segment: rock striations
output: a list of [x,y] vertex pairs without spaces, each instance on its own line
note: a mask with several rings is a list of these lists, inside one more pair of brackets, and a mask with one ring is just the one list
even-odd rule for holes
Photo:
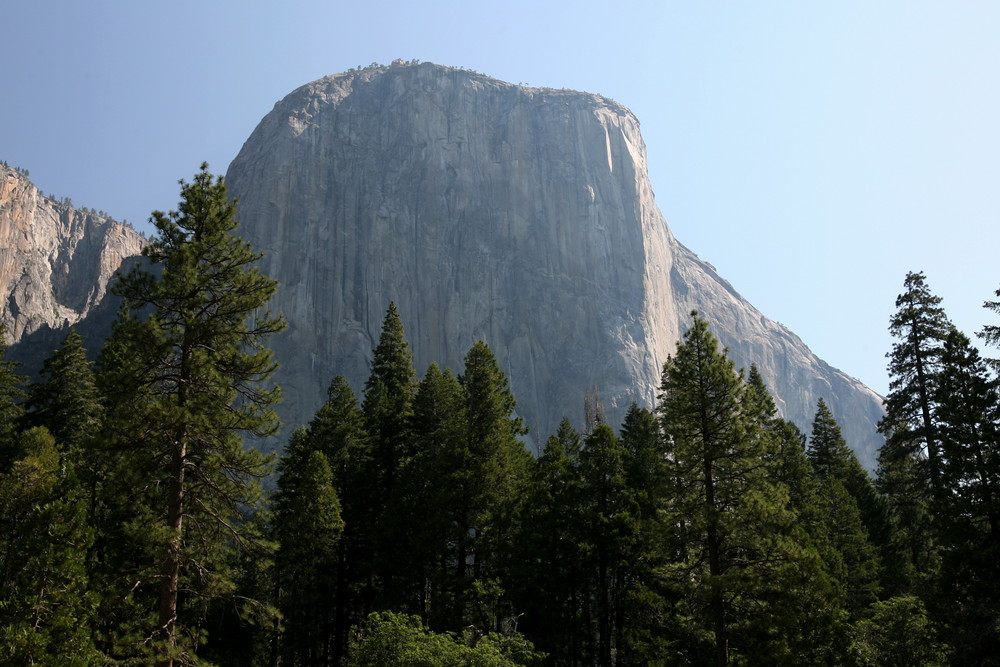
[[477,338],[487,341],[508,375],[521,412],[538,440],[545,440],[565,414],[580,424],[585,393],[597,388],[614,425],[632,400],[653,405],[661,367],[690,322],[690,310],[698,309],[741,367],[757,363],[784,415],[808,430],[818,397],[824,397],[842,422],[846,436],[870,469],[879,441],[873,426],[881,414],[881,399],[862,384],[822,362],[790,331],[760,314],[708,265],[674,239],[653,197],[646,170],[646,154],[637,119],[627,108],[600,96],[577,92],[519,87],[464,70],[399,62],[319,79],[289,94],[262,120],[228,170],[227,184],[238,199],[242,233],[265,255],[262,269],[281,283],[272,309],[286,314],[290,329],[274,341],[286,398],[286,423],[307,422],[333,376],[341,373],[360,389],[388,302],[398,303],[420,374],[433,359],[460,372],[463,355]]
[[46,197],[19,171],[0,165],[0,294],[4,300],[0,312],[0,319],[7,328],[8,342],[18,341],[44,327],[60,329],[76,324],[88,315],[103,299],[110,280],[125,258],[138,255],[145,241],[138,232],[101,214],[79,209]]

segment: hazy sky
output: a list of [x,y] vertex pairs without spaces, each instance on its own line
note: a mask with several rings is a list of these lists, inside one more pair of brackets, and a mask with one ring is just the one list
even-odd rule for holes
[[7,0],[0,15],[0,159],[26,169],[41,190],[131,221],[143,229],[151,210],[176,208],[179,178],[191,178],[203,160],[222,174],[256,124],[277,100],[306,82],[347,69],[402,58],[465,67],[509,82],[601,93],[631,108],[641,122],[656,199],[678,239],[708,261],[763,313],[793,329],[822,359],[886,393],[885,355],[892,343],[885,329],[906,271],[922,269],[954,322],[970,336],[984,324],[1000,322],[980,306],[1000,284],[1000,63],[1000,2],[988,1],[729,2],[506,0],[502,2],[189,1]]

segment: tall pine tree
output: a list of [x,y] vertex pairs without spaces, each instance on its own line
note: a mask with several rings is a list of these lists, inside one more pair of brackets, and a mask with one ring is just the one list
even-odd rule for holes
[[304,429],[299,429],[293,436],[279,466],[278,490],[275,499],[274,517],[275,535],[279,539],[277,580],[278,584],[278,605],[284,620],[280,654],[285,665],[332,665],[337,609],[338,545],[344,527],[339,499],[333,481],[333,475],[325,455],[312,446]]
[[493,353],[484,341],[477,341],[469,350],[464,361],[464,372],[459,378],[465,400],[463,440],[456,454],[456,466],[448,483],[455,490],[454,519],[459,537],[453,557],[457,564],[457,583],[465,590],[459,601],[458,617],[489,626],[497,620],[476,612],[482,609],[480,589],[476,584],[504,578],[502,568],[515,527],[514,518],[518,512],[532,457],[519,438],[528,430],[515,414],[516,404],[505,375],[500,369]]
[[241,434],[263,437],[274,433],[278,422],[271,406],[279,398],[279,391],[264,384],[276,367],[264,342],[285,325],[264,309],[277,285],[253,265],[261,257],[233,233],[237,225],[235,205],[227,198],[223,179],[212,177],[204,163],[192,183],[181,182],[181,201],[177,213],[154,212],[151,219],[159,236],[142,251],[156,272],[140,267],[120,279],[114,290],[123,298],[123,308],[103,355],[104,386],[109,387],[112,428],[120,428],[117,444],[130,465],[144,470],[144,479],[119,480],[127,485],[137,481],[145,492],[133,537],[149,546],[158,570],[138,578],[136,594],[144,594],[149,581],[158,581],[155,618],[136,650],[151,648],[159,664],[191,660],[200,636],[193,619],[185,621],[180,592],[185,589],[184,604],[197,614],[199,600],[228,594],[233,589],[232,574],[225,565],[230,549],[252,546],[241,526],[245,512],[261,501],[258,481],[269,469],[264,456],[243,446]]
[[938,381],[937,412],[942,455],[942,481],[945,491],[934,503],[939,535],[944,549],[941,573],[941,589],[945,603],[941,613],[949,630],[956,661],[965,664],[990,664],[1000,653],[1000,585],[995,574],[1000,570],[1000,399],[996,379],[992,378],[978,352],[964,334],[955,330],[946,339],[942,359],[945,370]]
[[351,627],[360,624],[373,608],[372,544],[374,525],[377,517],[375,503],[375,473],[372,463],[371,443],[364,428],[364,418],[354,392],[343,376],[337,376],[331,382],[327,392],[327,398],[310,423],[305,438],[307,451],[320,451],[330,464],[333,485],[339,499],[344,527],[336,549],[336,582],[333,596],[334,616],[332,643],[333,664],[340,664],[347,651]]
[[940,444],[934,414],[944,341],[953,327],[947,318],[941,305],[941,299],[931,293],[924,274],[909,272],[904,281],[904,290],[896,299],[897,310],[890,319],[889,331],[897,340],[888,356],[889,360],[890,390],[886,400],[886,417],[880,424],[880,429],[886,436],[887,454],[898,452],[898,457],[910,453],[917,455],[917,461],[925,461],[927,482],[932,493],[936,494],[942,492]]
[[[773,478],[773,467],[767,463],[777,458],[776,441],[768,431],[760,401],[746,396],[747,388],[705,323],[694,313],[694,323],[664,366],[658,407],[665,433],[674,489],[664,517],[677,550],[675,561],[668,569],[684,596],[695,627],[711,639],[710,650],[685,656],[689,661],[726,665],[736,653],[764,662],[806,662],[827,659],[836,634],[837,609],[830,608],[821,561],[804,532],[798,529],[787,486]],[[808,623],[804,622],[805,611],[811,611]]]

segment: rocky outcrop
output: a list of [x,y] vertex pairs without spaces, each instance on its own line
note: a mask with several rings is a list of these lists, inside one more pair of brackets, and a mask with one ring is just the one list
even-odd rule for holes
[[741,367],[756,362],[787,417],[808,429],[819,396],[827,399],[865,465],[872,467],[878,440],[873,427],[882,410],[878,395],[815,357],[796,335],[760,314],[708,265],[675,240],[655,202],[646,171],[646,156],[638,121],[628,109],[606,98],[586,93],[519,87],[470,72],[431,65],[396,64],[322,78],[291,93],[265,116],[230,167],[226,181],[238,201],[242,232],[265,256],[262,269],[281,283],[272,308],[286,315],[290,328],[273,342],[282,365],[278,379],[285,389],[285,419],[292,424],[308,421],[332,376],[342,374],[360,389],[390,299],[400,308],[419,373],[434,359],[460,372],[464,354],[477,338],[488,342],[508,375],[522,415],[542,441],[565,415],[580,423],[584,394],[596,386],[614,424],[633,400],[652,406],[661,366],[689,324],[691,309],[698,309]]
[[6,326],[8,342],[19,341],[43,328],[62,329],[78,323],[90,313],[104,297],[110,280],[125,258],[138,255],[145,241],[134,229],[93,211],[76,209],[67,203],[61,203],[45,196],[19,171],[0,165],[0,296],[4,299],[0,308],[0,321]]

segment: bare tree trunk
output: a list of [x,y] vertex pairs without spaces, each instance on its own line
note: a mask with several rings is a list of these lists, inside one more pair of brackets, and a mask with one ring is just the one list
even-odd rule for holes
[[[170,531],[170,539],[164,546],[158,627],[165,637],[168,651],[176,646],[176,628],[181,546],[183,521],[184,482],[186,451],[186,439],[182,429],[175,439],[171,464],[170,486],[168,491],[167,524]],[[168,657],[158,663],[164,667],[172,667],[173,659]]]

